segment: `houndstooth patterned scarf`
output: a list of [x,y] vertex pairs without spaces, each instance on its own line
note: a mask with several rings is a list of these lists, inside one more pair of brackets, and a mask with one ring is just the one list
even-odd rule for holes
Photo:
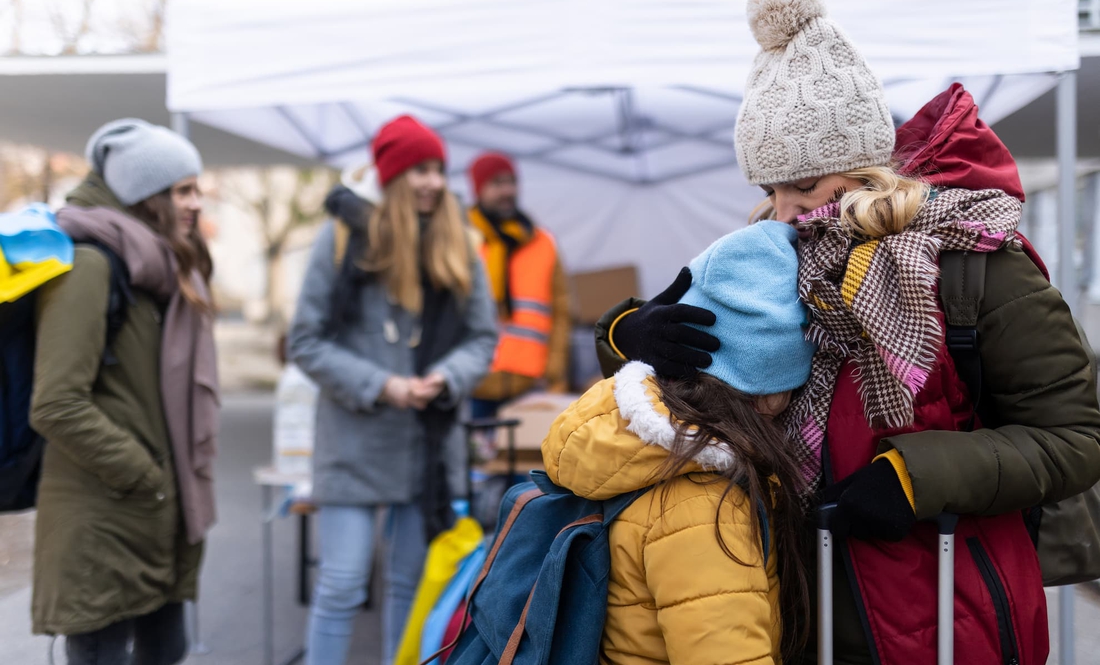
[[999,190],[947,189],[934,194],[902,233],[864,242],[852,237],[839,220],[839,203],[832,203],[800,218],[801,240],[799,246],[799,294],[812,313],[807,336],[820,347],[813,359],[811,376],[784,416],[789,434],[796,443],[806,482],[805,501],[809,501],[822,481],[821,453],[837,376],[845,360],[854,360],[864,414],[873,429],[898,428],[914,423],[913,400],[929,376],[944,336],[938,317],[937,289],[939,252],[950,250],[990,252],[1013,243],[1021,215],[1021,202]]

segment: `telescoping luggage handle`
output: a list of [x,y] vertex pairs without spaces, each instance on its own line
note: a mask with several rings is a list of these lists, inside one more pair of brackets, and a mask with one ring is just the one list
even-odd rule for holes
[[[937,641],[937,662],[941,665],[950,665],[954,663],[954,541],[958,515],[944,513],[935,518],[939,535],[938,544]],[[834,592],[833,577],[833,553],[835,542],[830,529],[831,520],[837,504],[831,503],[819,507],[817,511],[818,608],[818,665],[834,665],[834,628],[833,605]]]

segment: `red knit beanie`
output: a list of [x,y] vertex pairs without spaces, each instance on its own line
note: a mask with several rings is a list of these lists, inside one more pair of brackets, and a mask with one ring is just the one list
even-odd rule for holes
[[431,129],[410,115],[403,115],[391,121],[382,127],[375,136],[372,146],[374,162],[378,172],[380,184],[384,187],[392,180],[407,170],[425,161],[435,159],[445,162],[446,156],[443,140]]
[[514,177],[516,173],[514,165],[508,157],[500,153],[491,152],[480,155],[469,168],[469,175],[473,189],[474,196],[479,197],[482,187],[489,181],[501,173],[507,173]]

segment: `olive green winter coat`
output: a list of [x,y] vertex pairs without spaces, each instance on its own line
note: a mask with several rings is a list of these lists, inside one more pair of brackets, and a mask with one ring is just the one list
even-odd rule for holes
[[[34,561],[33,630],[39,634],[80,634],[157,610],[166,603],[195,598],[203,544],[188,545],[177,494],[170,444],[161,401],[160,372],[162,313],[157,303],[138,291],[112,348],[119,363],[108,366],[102,363],[106,338],[110,267],[105,255],[96,249],[78,245],[72,271],[39,289],[37,345],[31,424],[46,440],[43,474],[39,491]],[[81,204],[108,204],[112,208],[109,192],[91,193]]]

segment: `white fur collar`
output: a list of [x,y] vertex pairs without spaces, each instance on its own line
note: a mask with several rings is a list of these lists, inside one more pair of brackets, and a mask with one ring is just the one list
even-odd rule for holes
[[[655,375],[654,369],[645,363],[634,361],[623,366],[615,376],[614,396],[622,416],[627,422],[626,429],[640,438],[643,442],[670,450],[675,439],[676,432],[667,415],[658,412],[654,405],[656,397],[649,394],[649,379]],[[713,445],[704,447],[694,459],[705,470],[727,471],[738,463],[733,453],[723,447]]]

